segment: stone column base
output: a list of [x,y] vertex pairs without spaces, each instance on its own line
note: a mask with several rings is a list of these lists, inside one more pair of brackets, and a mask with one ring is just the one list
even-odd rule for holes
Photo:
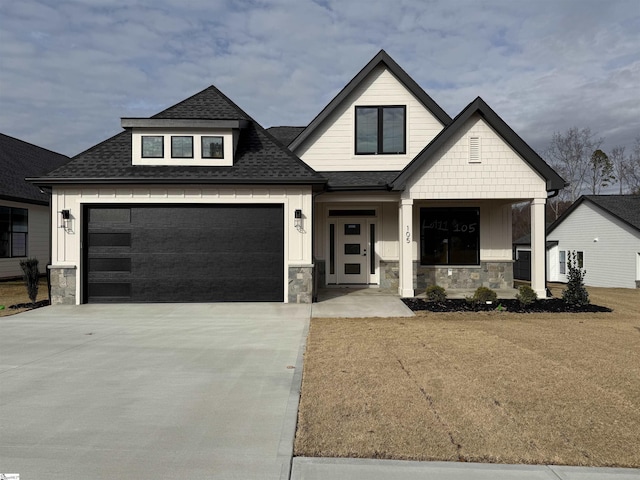
[[51,305],[76,305],[76,278],[77,266],[63,266],[49,265],[50,274],[51,296]]
[[289,303],[300,303],[304,304],[308,303],[312,303],[313,291],[313,277],[314,265],[300,265],[298,266],[289,266],[288,271],[288,299]]

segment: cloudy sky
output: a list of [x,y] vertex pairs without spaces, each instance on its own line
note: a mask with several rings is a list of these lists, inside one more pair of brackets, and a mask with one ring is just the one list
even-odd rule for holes
[[227,0],[22,0],[0,2],[0,132],[72,156],[120,131],[120,117],[148,117],[214,84],[263,125],[306,125],[382,47],[453,117],[479,95],[534,148],[542,153],[555,131],[587,127],[606,138],[605,151],[616,145],[626,145],[628,152],[640,130],[640,0],[385,0]]

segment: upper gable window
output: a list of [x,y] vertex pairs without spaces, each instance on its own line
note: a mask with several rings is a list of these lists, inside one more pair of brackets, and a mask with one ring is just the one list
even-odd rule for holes
[[171,136],[171,158],[193,158],[193,136]]
[[406,106],[356,106],[356,110],[355,131],[356,129],[355,153],[359,155],[374,154],[406,154]]
[[164,158],[164,140],[163,136],[159,135],[153,136],[148,136],[142,135],[142,158]]
[[202,136],[202,158],[207,158],[220,159],[224,157],[223,138],[222,136]]

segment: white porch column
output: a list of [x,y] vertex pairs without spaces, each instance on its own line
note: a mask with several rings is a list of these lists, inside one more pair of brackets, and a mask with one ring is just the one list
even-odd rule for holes
[[531,287],[537,294],[539,298],[546,298],[546,281],[545,274],[546,252],[545,215],[545,209],[546,199],[533,199],[531,206],[531,249],[532,253],[531,264]]
[[403,297],[414,297],[413,272],[413,199],[402,199],[400,206],[399,224],[400,228],[399,237],[399,252],[400,256],[399,271],[399,294]]

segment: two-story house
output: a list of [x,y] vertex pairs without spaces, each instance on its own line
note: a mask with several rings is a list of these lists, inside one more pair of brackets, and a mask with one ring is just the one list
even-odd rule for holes
[[380,51],[306,127],[275,127],[267,131],[213,86],[150,118],[123,118],[124,131],[73,158],[68,164],[32,182],[51,187],[58,228],[53,229],[52,292],[56,303],[115,301],[262,301],[311,302],[314,275],[319,286],[366,286],[391,289],[406,297],[434,282],[446,288],[511,287],[513,276],[511,253],[511,204],[530,200],[532,212],[532,286],[541,297],[545,295],[545,257],[544,208],[547,198],[566,184],[481,98],[476,98],[452,120],[385,51]]

